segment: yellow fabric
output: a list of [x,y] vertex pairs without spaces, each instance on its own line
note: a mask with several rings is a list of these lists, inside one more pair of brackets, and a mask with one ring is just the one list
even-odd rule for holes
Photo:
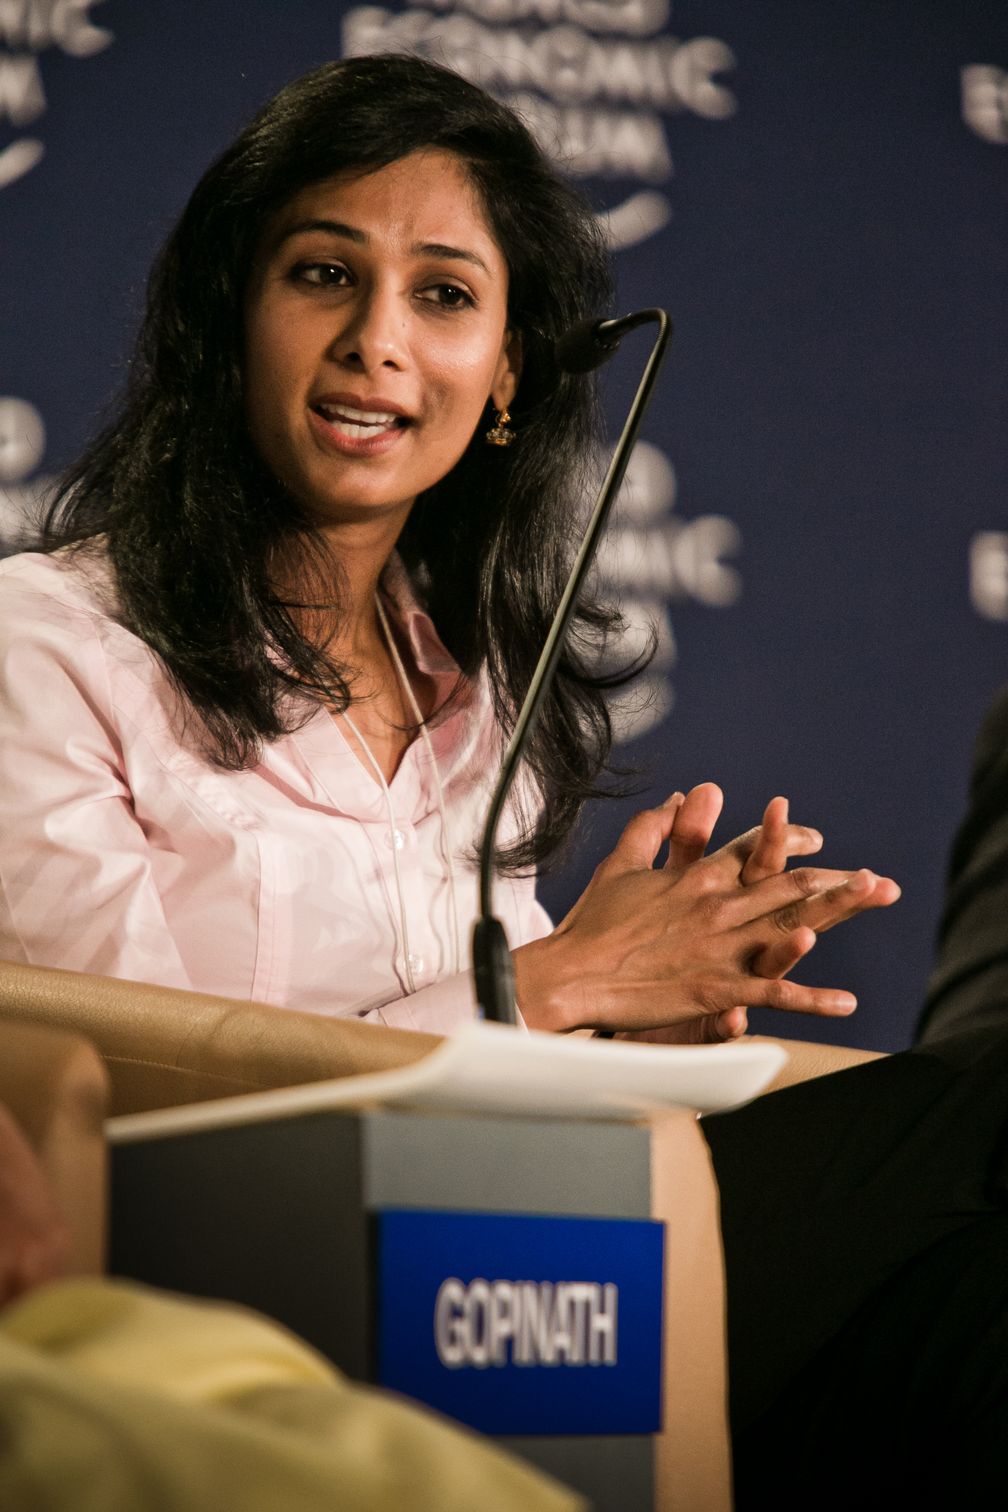
[[34,1291],[0,1314],[0,1507],[64,1512],[219,1512],[226,1507],[251,1512],[476,1512],[578,1512],[582,1500],[494,1446],[409,1403],[348,1382],[308,1347],[268,1321],[239,1309],[177,1298],[124,1283],[73,1279]]

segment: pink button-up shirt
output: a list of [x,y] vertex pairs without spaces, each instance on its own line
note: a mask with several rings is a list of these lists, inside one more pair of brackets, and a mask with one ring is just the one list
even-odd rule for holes
[[[265,747],[260,764],[239,773],[215,767],[181,731],[177,699],[156,657],[103,608],[111,593],[101,559],[25,554],[0,562],[0,958],[246,998],[328,1015],[358,1017],[447,1033],[475,1012],[468,943],[477,908],[477,877],[470,857],[500,760],[487,689],[470,684],[429,731],[449,817],[462,971],[455,968],[455,931],[436,782],[424,742],[413,741],[389,785],[391,806],[328,712],[320,708],[301,729]],[[401,565],[391,563],[384,584],[419,669],[435,680],[439,702],[455,684],[459,671],[414,600]],[[529,879],[504,879],[495,888],[495,908],[513,944],[542,936],[551,926]],[[407,954],[416,992],[408,990]]]

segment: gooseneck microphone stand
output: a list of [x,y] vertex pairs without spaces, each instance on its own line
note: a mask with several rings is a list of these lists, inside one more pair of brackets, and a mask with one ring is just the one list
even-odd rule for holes
[[480,848],[480,916],[474,927],[472,949],[477,999],[485,1019],[515,1026],[516,1014],[513,967],[505,929],[492,912],[493,865],[498,824],[525,748],[554,675],[581,591],[628,463],[673,328],[670,318],[663,309],[647,309],[618,319],[588,322],[572,328],[556,345],[555,358],[563,372],[586,373],[608,361],[629,329],[648,323],[657,323],[658,333],[600,491],[562,597],[514,727],[491,800]]

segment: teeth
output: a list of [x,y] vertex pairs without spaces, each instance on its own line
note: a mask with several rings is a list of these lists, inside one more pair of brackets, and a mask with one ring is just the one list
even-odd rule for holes
[[344,405],[336,406],[320,403],[317,408],[324,417],[331,422],[348,421],[355,425],[368,426],[386,426],[395,422],[398,418],[394,413],[360,410]]

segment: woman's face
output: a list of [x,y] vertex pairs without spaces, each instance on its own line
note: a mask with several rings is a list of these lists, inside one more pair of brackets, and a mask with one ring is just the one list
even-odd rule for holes
[[253,266],[246,304],[244,373],[247,421],[253,442],[266,464],[320,525],[407,514],[416,496],[442,478],[459,460],[490,401],[498,408],[511,403],[518,382],[519,343],[506,327],[508,281],[505,260],[489,229],[463,162],[452,153],[429,148],[362,176],[339,177],[310,186],[293,197],[268,225]]

